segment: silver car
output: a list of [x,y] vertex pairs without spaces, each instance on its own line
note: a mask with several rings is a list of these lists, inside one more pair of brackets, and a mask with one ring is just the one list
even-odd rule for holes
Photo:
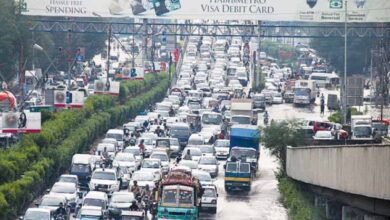
[[219,163],[215,157],[213,156],[204,156],[199,159],[198,167],[199,169],[209,173],[210,174],[212,178],[214,178],[218,176],[219,168]]

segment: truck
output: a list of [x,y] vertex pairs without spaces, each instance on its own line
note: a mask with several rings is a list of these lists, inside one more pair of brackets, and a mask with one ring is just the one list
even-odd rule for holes
[[252,176],[251,175],[251,167],[250,163],[245,162],[241,161],[230,161],[226,163],[225,168],[224,186],[226,192],[237,191],[250,191],[251,189]]
[[295,82],[294,95],[294,104],[297,105],[310,105],[310,104],[315,102],[316,96],[316,82],[312,80],[298,80]]
[[283,98],[286,104],[287,103],[293,103],[294,101],[294,92],[295,84],[295,80],[288,80],[285,85],[285,90],[283,94]]
[[156,198],[158,203],[157,212],[157,219],[171,219],[194,220],[198,219],[200,206],[201,204],[202,191],[201,185],[198,179],[191,175],[191,171],[187,170],[178,167],[171,170],[161,181],[158,187]]
[[352,132],[351,139],[354,140],[367,140],[369,141],[374,139],[373,135],[372,118],[371,116],[367,115],[354,115],[352,116],[351,117],[351,134]]
[[253,101],[250,99],[233,99],[231,102],[231,122],[235,124],[253,124],[253,125],[257,124],[257,115],[253,110]]
[[263,111],[267,110],[266,109],[266,102],[265,95],[263,94],[256,94],[252,97],[253,103],[253,104],[254,109],[261,109]]
[[261,135],[260,131],[257,126],[249,125],[233,125],[230,130],[230,156],[227,161],[241,160],[243,162],[247,162],[251,164],[251,169],[253,174],[255,175],[258,169],[258,163],[260,155],[260,141]]

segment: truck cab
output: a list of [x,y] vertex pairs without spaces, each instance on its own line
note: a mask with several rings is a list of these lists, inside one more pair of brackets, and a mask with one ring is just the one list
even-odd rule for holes
[[372,117],[368,115],[353,115],[355,116],[351,116],[351,130],[352,134],[351,139],[356,140],[373,140],[374,138],[373,136]]

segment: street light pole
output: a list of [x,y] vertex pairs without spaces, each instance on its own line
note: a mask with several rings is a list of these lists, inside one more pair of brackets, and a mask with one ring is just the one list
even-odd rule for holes
[[344,80],[343,93],[344,91],[343,98],[343,121],[345,125],[347,122],[347,50],[348,32],[348,2],[349,1],[345,0],[345,13],[344,32],[345,33],[344,40]]
[[108,85],[109,81],[109,77],[110,63],[111,46],[111,41],[112,29],[112,25],[110,22],[108,33],[108,39],[107,56],[107,67],[106,69],[107,73],[107,77],[106,82]]

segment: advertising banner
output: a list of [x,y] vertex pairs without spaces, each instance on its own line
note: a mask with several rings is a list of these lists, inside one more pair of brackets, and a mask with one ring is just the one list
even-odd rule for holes
[[3,133],[40,133],[41,129],[41,113],[39,112],[34,113],[30,112],[10,112],[6,113],[3,113],[2,118],[1,124],[1,128]]
[[[89,17],[123,17],[152,18],[175,19],[201,19],[224,20],[252,20],[275,21],[330,22],[344,22],[345,4],[345,0],[98,0],[24,0],[26,4],[26,8],[23,13],[24,15],[43,16]],[[388,11],[390,7],[390,0],[348,0],[348,22],[390,22],[390,17]]]
[[109,94],[114,96],[118,96],[120,91],[120,82],[111,81],[109,82],[101,80],[95,80],[95,84],[94,82],[95,88],[94,93],[97,94]]

